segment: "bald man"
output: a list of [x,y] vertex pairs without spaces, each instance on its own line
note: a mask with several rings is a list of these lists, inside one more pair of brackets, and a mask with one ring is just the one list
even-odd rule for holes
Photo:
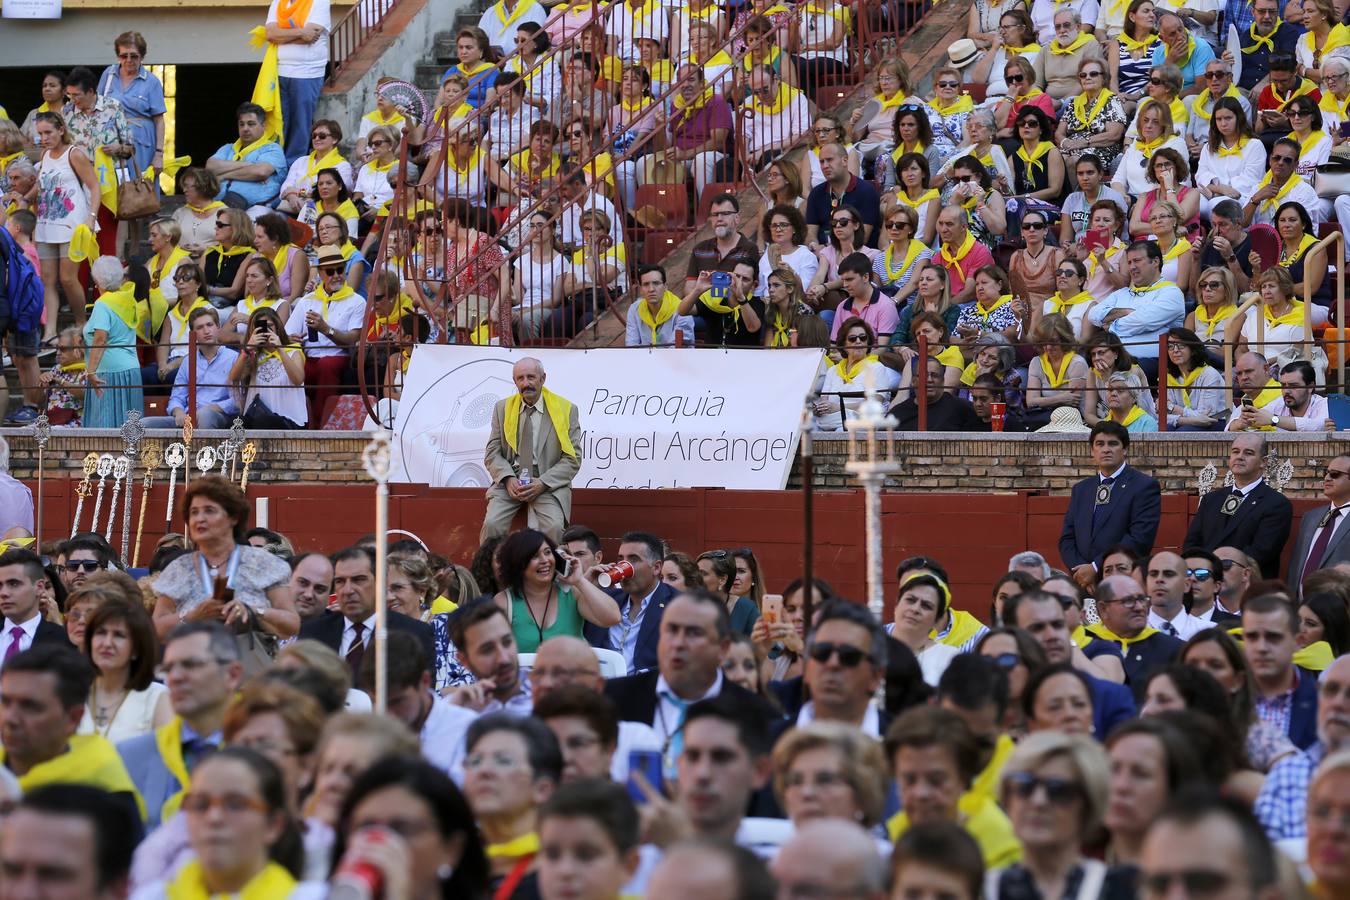
[[1088,659],[1110,654],[1120,659],[1125,671],[1126,683],[1134,693],[1137,702],[1142,702],[1143,694],[1149,675],[1154,671],[1176,660],[1183,645],[1181,640],[1147,627],[1151,606],[1149,598],[1137,580],[1124,575],[1109,575],[1098,584],[1094,596],[1101,623],[1086,625],[1086,631],[1093,639],[1083,650]]
[[[602,696],[605,680],[601,674],[598,660],[591,646],[581,639],[570,636],[557,636],[546,640],[539,647],[530,677],[535,703],[550,692],[566,685],[577,685]],[[661,752],[663,748],[661,739],[650,725],[641,722],[619,721],[617,741],[610,765],[610,777],[616,782],[625,783],[628,777],[630,752],[637,750]]]
[[1285,496],[1265,483],[1267,440],[1261,432],[1239,431],[1230,444],[1228,465],[1234,480],[1234,487],[1212,490],[1202,498],[1188,529],[1183,546],[1213,550],[1226,546],[1238,548],[1258,562],[1261,572],[1255,577],[1278,578],[1281,555],[1291,530],[1293,512],[1291,503]]
[[877,841],[856,823],[841,819],[816,819],[805,822],[782,847],[770,865],[771,872],[777,881],[780,896],[805,897],[847,897],[856,900],[883,900],[886,896],[886,866],[880,854]]
[[526,356],[515,363],[511,373],[518,392],[499,401],[494,407],[490,433],[485,449],[485,466],[494,482],[487,492],[487,508],[479,541],[506,535],[519,508],[527,508],[527,525],[544,533],[556,543],[570,516],[572,482],[580,468],[582,437],[576,405],[545,388],[546,374],[539,359]]

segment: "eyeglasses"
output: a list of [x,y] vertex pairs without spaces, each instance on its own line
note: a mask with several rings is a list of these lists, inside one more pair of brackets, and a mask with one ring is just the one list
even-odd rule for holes
[[1099,70],[1095,70],[1091,71],[1086,71],[1078,74],[1079,79],[1096,78],[1103,77],[1103,72]]
[[1073,269],[1063,269],[1055,271],[1056,277],[1071,278],[1078,277],[1078,272]]
[[1082,786],[1075,781],[1059,778],[1042,778],[1026,772],[1015,772],[1008,775],[1005,780],[1020,799],[1031,799],[1039,788],[1044,788],[1047,801],[1055,805],[1066,806],[1082,797]]
[[122,60],[138,60],[142,58],[140,53],[134,52],[127,52],[123,53],[119,53],[118,58]]
[[1137,594],[1118,598],[1108,601],[1100,599],[1096,601],[1099,605],[1106,604],[1117,604],[1124,607],[1144,607],[1149,605],[1149,601],[1148,597],[1142,594]]
[[936,86],[946,88],[955,88],[961,86],[959,81],[944,80],[936,82]]
[[1005,75],[1005,82],[1010,84],[1015,83],[1019,84],[1025,82],[1025,76],[1019,73],[1015,74]]
[[1047,229],[1047,225],[1045,222],[1025,221],[1022,224],[1022,228],[1026,230],[1038,231]]
[[312,140],[328,139],[332,139],[332,134],[328,132],[321,132],[317,131],[312,134]]
[[1203,583],[1211,579],[1214,574],[1212,570],[1208,568],[1198,568],[1192,569],[1188,568],[1187,573],[1188,577],[1198,582]]
[[217,219],[215,225],[216,229],[230,227],[231,223],[227,220],[221,220]]
[[[1249,568],[1236,560],[1228,559],[1223,559],[1221,562],[1221,567],[1224,572],[1229,572],[1234,566],[1245,569]],[[1336,473],[1343,475],[1347,473]]]
[[238,814],[250,811],[265,814],[268,810],[267,805],[259,799],[233,793],[215,796],[192,792],[183,797],[181,808],[190,815],[204,815],[214,808],[218,808],[228,814]]
[[1324,479],[1335,480],[1345,477],[1350,476],[1350,472],[1341,471],[1328,468],[1324,473]]
[[80,571],[91,573],[101,568],[101,564],[96,560],[75,560],[65,564],[60,568],[69,573],[76,573]]
[[1232,883],[1232,877],[1226,873],[1200,869],[1190,869],[1174,873],[1157,872],[1145,875],[1143,879],[1143,895],[1147,897],[1161,897],[1173,894],[1173,885],[1179,882],[1185,895],[1190,897],[1201,898],[1216,895]]
[[1218,80],[1229,76],[1229,72],[1219,71],[1212,72],[1206,72],[1204,77],[1210,80]]
[[1219,281],[1214,281],[1205,281],[1197,283],[1200,289],[1213,289],[1217,290],[1223,288],[1223,283]]
[[815,642],[810,646],[809,651],[810,658],[816,662],[823,664],[828,662],[832,656],[837,656],[840,665],[846,668],[854,668],[861,664],[868,655],[861,649],[848,644],[825,642]]
[[1273,155],[1269,158],[1271,162],[1279,162],[1289,164],[1293,164],[1297,162],[1297,158],[1285,155]]
[[887,229],[892,230],[897,230],[908,226],[908,220],[896,220],[887,222],[886,225]]
[[788,222],[774,222],[770,224],[770,229],[773,230],[788,229],[792,227],[792,224]]
[[195,281],[197,280],[196,276],[188,273],[175,273],[173,280],[176,283]]
[[867,343],[869,339],[865,333],[863,334],[853,334],[846,337],[845,342],[849,344],[863,344]]
[[387,140],[383,139],[370,140],[368,144],[372,147],[386,146],[390,146],[391,142]]

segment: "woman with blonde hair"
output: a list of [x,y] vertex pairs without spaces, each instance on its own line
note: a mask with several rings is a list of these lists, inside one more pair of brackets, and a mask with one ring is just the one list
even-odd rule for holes
[[954,331],[961,311],[961,306],[952,303],[949,274],[943,266],[930,260],[920,265],[914,278],[915,284],[914,299],[900,313],[889,343],[893,347],[907,345],[913,341],[912,322],[920,314],[926,312],[938,316],[948,332]]
[[437,584],[435,576],[425,559],[418,555],[404,554],[391,554],[388,559],[389,570],[387,583],[388,597],[388,608],[403,615],[426,622],[430,618],[431,604],[437,595]]
[[255,230],[253,222],[245,211],[240,209],[222,208],[215,211],[215,245],[206,249],[202,264],[204,279],[202,290],[203,296],[219,308],[232,306],[244,293],[244,276],[243,263],[255,252],[254,243]]
[[1304,76],[1315,84],[1321,81],[1321,65],[1327,55],[1338,48],[1350,45],[1350,30],[1342,22],[1342,17],[1333,0],[1302,0],[1303,26],[1306,30],[1298,40],[1295,49],[1295,56]]
[[907,64],[898,58],[888,60],[879,67],[876,76],[876,93],[873,98],[880,107],[868,122],[861,122],[862,108],[855,109],[847,123],[857,150],[864,161],[871,161],[880,153],[889,151],[897,139],[893,129],[896,110],[912,95],[913,85]]
[[1053,313],[1042,317],[1031,335],[1031,342],[1040,352],[1030,363],[1025,403],[1029,426],[1047,423],[1054,409],[1062,406],[1079,407],[1086,386],[1089,369],[1088,363],[1075,350],[1077,342],[1072,325],[1063,314]]
[[853,822],[868,830],[883,822],[887,789],[887,767],[880,743],[856,727],[833,721],[814,721],[808,725],[790,730],[774,747],[772,757],[774,794],[795,829],[814,819],[835,818]]
[[1153,205],[1149,215],[1149,223],[1157,244],[1163,255],[1161,279],[1180,285],[1190,284],[1191,268],[1194,262],[1191,246],[1180,206],[1171,200],[1160,200]]
[[765,177],[765,186],[768,196],[767,201],[770,206],[781,205],[791,205],[803,210],[806,199],[803,195],[800,169],[780,158],[773,161],[768,167]]
[[1193,293],[1198,302],[1196,308],[1187,315],[1184,327],[1197,335],[1215,360],[1221,358],[1227,320],[1236,314],[1239,295],[1233,273],[1225,266],[1211,266],[1200,273]]
[[[1289,357],[1277,361],[1281,365],[1299,356],[1305,336],[1304,321],[1304,303],[1296,299],[1294,284],[1287,268],[1274,266],[1254,278],[1252,286],[1261,294],[1260,308],[1249,311],[1240,324],[1231,319],[1227,327],[1228,341],[1236,340],[1235,356],[1251,351],[1260,354],[1273,362],[1281,355]],[[1263,334],[1258,329],[1258,320],[1263,320]]]
[[763,320],[764,346],[768,348],[788,348],[794,345],[794,333],[798,320],[807,316],[806,310],[809,306],[799,278],[789,266],[781,265],[770,270],[767,280],[766,308]]
[[[1124,196],[1139,197],[1148,191],[1152,183],[1159,184],[1151,176],[1155,155],[1162,150],[1169,150],[1177,154],[1184,160],[1188,159],[1188,151],[1184,138],[1178,134],[1170,107],[1161,102],[1150,102],[1139,107],[1135,121],[1138,132],[1122,156],[1111,187]],[[1190,180],[1189,163],[1182,168],[1173,172],[1169,181],[1162,184],[1173,194]],[[1198,210],[1198,196],[1195,201]]]

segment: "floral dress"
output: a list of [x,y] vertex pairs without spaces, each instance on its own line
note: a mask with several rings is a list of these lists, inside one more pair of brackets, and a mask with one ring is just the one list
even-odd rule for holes
[[72,104],[67,104],[62,111],[73,143],[81,148],[92,161],[96,149],[109,144],[132,144],[132,133],[121,104],[111,97],[99,96],[93,109],[87,112],[78,109]]
[[[1073,98],[1066,99],[1061,119],[1065,126],[1067,140],[1078,140],[1092,137],[1104,133],[1110,123],[1128,124],[1128,119],[1118,96],[1113,95],[1107,101],[1100,112],[1087,124],[1080,120]],[[1123,143],[1117,143],[1110,146],[1062,150],[1067,171],[1072,171],[1078,157],[1087,152],[1091,152],[1101,160],[1105,171],[1112,172],[1123,149]]]

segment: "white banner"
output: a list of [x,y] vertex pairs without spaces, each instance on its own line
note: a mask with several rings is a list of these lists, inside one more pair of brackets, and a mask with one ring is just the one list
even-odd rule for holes
[[714,487],[771,490],[784,489],[796,450],[801,412],[816,377],[823,351],[816,349],[762,351],[737,349],[576,350],[420,345],[413,354],[396,420],[393,480],[454,487],[487,486],[491,483],[483,462],[494,404],[515,391],[511,373],[513,362],[528,355],[542,360],[548,388],[576,405],[584,435],[581,471],[573,483],[576,488]]
[[3,6],[0,10],[0,17],[14,19],[60,19],[62,15],[62,0],[3,0]]

